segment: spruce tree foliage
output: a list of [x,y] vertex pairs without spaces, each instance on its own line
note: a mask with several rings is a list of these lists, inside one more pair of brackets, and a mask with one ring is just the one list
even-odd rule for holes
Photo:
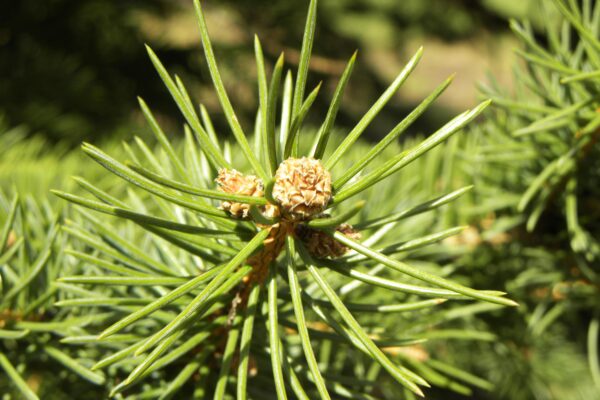
[[[516,210],[527,216],[526,227],[530,233],[547,220],[547,213],[562,217],[562,222],[556,221],[560,228],[567,227],[572,250],[588,261],[598,260],[600,248],[597,238],[598,232],[588,225],[595,215],[581,196],[589,196],[598,183],[598,168],[599,153],[596,144],[600,134],[600,119],[597,108],[600,42],[598,35],[600,20],[600,8],[591,1],[584,2],[583,8],[558,1],[553,1],[563,18],[560,24],[547,24],[543,43],[538,42],[529,24],[512,21],[510,26],[525,46],[517,52],[525,64],[515,71],[516,85],[516,96],[508,99],[497,86],[484,88],[484,94],[493,98],[498,112],[492,120],[494,124],[489,135],[490,148],[505,149],[501,158],[520,162],[519,169],[523,176],[521,194]],[[541,8],[547,13],[550,6]],[[587,216],[580,220],[579,214]]]
[[[467,305],[448,308],[451,304],[437,305],[441,312],[431,313],[431,309],[399,310],[393,314],[360,312],[361,322],[368,322],[378,332],[398,332],[396,341],[389,341],[384,349],[395,359],[410,362],[414,358],[425,362],[425,376],[440,387],[466,394],[474,390],[491,390],[491,383],[469,374],[460,373],[447,362],[447,342],[452,341],[474,341],[483,343],[495,340],[494,334],[462,320],[485,310]],[[452,228],[453,222],[462,218],[457,209],[448,207],[456,201],[448,203],[438,202],[436,209],[407,218],[379,233],[388,232],[378,240],[382,246],[406,242],[398,251],[396,257],[420,268],[442,274],[452,273],[460,281],[468,283],[470,272],[450,265],[455,256],[464,252],[457,245],[444,246],[444,238],[459,231]],[[186,252],[138,229],[130,223],[121,224],[122,220],[107,218],[88,225],[86,229],[102,240],[93,242],[77,227],[89,222],[92,215],[67,207],[61,209],[65,233],[73,236],[64,252],[63,262],[77,261],[82,267],[71,273],[79,274],[106,275],[106,270],[91,269],[97,259],[107,257],[117,257],[115,264],[127,262],[126,253],[108,237],[97,227],[108,224],[127,242],[138,243],[149,254],[159,253],[170,254],[169,260],[193,264],[198,261]],[[452,164],[453,155],[441,144],[399,171],[393,180],[382,181],[377,187],[377,191],[366,191],[361,194],[371,207],[384,213],[413,208],[443,192],[452,192],[452,187],[439,186],[439,166]],[[331,273],[328,277],[336,287],[340,287],[345,301],[356,303],[397,303],[403,300],[395,290],[374,290],[371,285],[350,284],[344,276]],[[126,289],[113,294],[102,291],[112,286],[98,286],[92,291],[77,293],[65,292],[65,299],[56,305],[71,312],[84,311],[86,315],[106,312],[106,306],[95,310],[87,296],[100,298],[97,304],[103,304],[111,296],[118,297],[113,302],[128,300],[130,304],[140,303]],[[345,345],[339,351],[330,348],[337,343],[330,337],[322,337],[324,349],[319,352],[319,362],[330,359],[328,379],[335,380],[334,369],[353,371],[360,353],[350,351]],[[60,179],[64,180],[77,169],[67,168],[64,172],[57,167],[77,154],[68,153],[51,161],[48,154],[40,155],[43,165],[56,172],[57,177],[47,182],[48,174],[41,170],[27,174],[25,178],[45,187]],[[133,397],[146,393],[159,395],[162,390],[149,390],[161,385],[167,386],[188,360],[183,359],[153,373],[154,379],[131,393]],[[97,353],[98,347],[93,340],[102,329],[83,326],[87,330],[70,332],[69,346],[89,346],[91,357],[99,360],[113,350],[103,350]],[[362,389],[378,398],[404,398],[403,390],[384,374],[374,371],[370,377],[378,382],[374,387]],[[86,172],[85,177],[121,195],[118,177],[102,174],[103,168],[89,168],[84,162],[78,169]],[[367,143],[357,142],[344,157],[344,162],[351,166],[372,148]],[[22,150],[21,146],[13,146],[0,161],[0,165],[7,174],[20,168],[13,161]],[[386,148],[381,158],[386,159],[418,144],[418,140],[409,140],[402,148],[395,143]],[[117,363],[116,367],[105,370],[107,385],[123,378],[123,366]],[[417,236],[426,236],[434,232],[430,239],[438,244],[432,248],[421,247],[418,241],[408,240]],[[380,276],[394,288],[394,277],[380,267],[377,271],[366,271]],[[396,195],[398,183],[405,187],[405,196],[396,204],[386,200]],[[159,164],[168,165],[168,156],[159,148],[153,150]],[[53,385],[60,387],[73,387],[73,383],[67,380],[45,377],[47,381],[54,379]],[[180,389],[179,396],[190,394],[195,381],[193,376],[188,384]],[[52,386],[43,386],[37,394],[46,399],[53,391]],[[17,144],[16,132],[6,132],[5,138]],[[82,193],[84,185],[82,178],[76,178],[79,185],[71,190]],[[185,153],[186,143],[180,143],[176,150],[178,154]],[[144,150],[132,147],[138,157],[144,158]],[[132,201],[143,204],[153,204],[134,197]],[[96,247],[101,246],[98,252],[89,249],[88,243]],[[78,287],[62,281],[59,286]],[[434,173],[422,176],[424,169]],[[67,398],[76,398],[76,394],[66,394]],[[84,257],[88,252],[93,256],[80,259],[74,257]],[[63,338],[66,332],[62,331],[56,336]],[[73,393],[81,393],[81,389],[74,388]],[[360,212],[369,215],[364,207]],[[33,156],[26,163],[34,163]],[[490,310],[497,307],[489,304]]]
[[[62,215],[65,202],[48,193],[51,188],[61,187],[65,190],[74,190],[77,186],[71,177],[77,174],[86,179],[109,184],[111,178],[95,170],[84,167],[87,160],[85,156],[71,148],[69,141],[55,143],[43,135],[35,134],[27,127],[23,125],[10,127],[5,119],[0,116],[0,188],[9,198],[19,193],[24,198],[30,195],[39,202],[47,201],[57,215]],[[122,145],[113,139],[102,142],[104,148],[116,154],[122,151]]]
[[[410,337],[402,330],[383,331],[381,322],[373,324],[361,312],[398,313],[427,309],[444,321],[446,311],[435,310],[447,299],[457,303],[456,314],[472,312],[461,301],[475,299],[496,305],[517,305],[501,292],[472,289],[448,278],[444,267],[411,265],[393,256],[425,247],[460,231],[457,227],[400,241],[392,228],[400,221],[440,207],[470,190],[467,186],[415,205],[382,215],[366,201],[350,202],[386,178],[405,167],[460,130],[487,107],[487,101],[459,115],[423,141],[382,161],[377,158],[448,86],[450,79],[444,82],[381,141],[347,165],[346,154],[418,63],[422,50],[417,52],[391,85],[336,147],[328,146],[338,107],[356,57],[351,57],[322,126],[311,136],[301,125],[321,86],[307,92],[306,81],[316,19],[316,0],[310,3],[298,71],[284,73],[284,56],[279,58],[268,80],[260,40],[255,40],[260,105],[252,146],[239,123],[220,76],[200,3],[194,2],[207,63],[225,115],[237,143],[232,151],[214,135],[209,115],[197,111],[180,78],[171,76],[149,47],[150,58],[186,120],[186,140],[180,155],[167,139],[146,103],[140,99],[140,106],[161,147],[163,156],[161,160],[140,140],[140,154],[130,150],[127,164],[86,143],[82,148],[93,160],[131,185],[125,201],[82,179],[78,182],[97,199],[59,192],[54,193],[85,208],[128,220],[152,235],[134,241],[96,215],[80,211],[85,223],[66,229],[76,242],[81,240],[92,251],[70,253],[90,265],[83,275],[62,276],[62,283],[90,285],[90,294],[59,305],[100,307],[112,313],[111,322],[96,336],[99,344],[116,346],[95,364],[92,370],[110,370],[123,379],[112,387],[111,396],[139,391],[139,385],[157,381],[155,371],[164,373],[150,392],[158,398],[170,398],[198,373],[201,383],[190,389],[195,397],[235,395],[239,398],[324,398],[352,396],[370,397],[384,372],[400,385],[380,392],[389,398],[412,393],[423,395],[421,387],[436,384],[469,394],[470,388],[453,380],[488,388],[487,383],[441,362],[407,357],[402,352],[381,350],[417,344],[429,336],[416,321],[409,323]],[[441,332],[439,336],[469,339],[469,331]],[[108,286],[112,296],[104,298],[92,293]],[[354,294],[368,286],[371,302]],[[384,303],[377,299],[389,298],[391,290],[395,303]],[[360,213],[353,228],[347,222]]]
[[[487,226],[487,239],[463,262],[467,265],[480,265],[488,275],[473,274],[474,282],[499,280],[507,282],[507,289],[521,305],[519,314],[501,314],[481,317],[499,336],[495,356],[480,364],[492,365],[490,379],[497,383],[499,397],[510,399],[597,398],[600,392],[598,358],[598,301],[597,278],[599,225],[596,195],[600,174],[598,94],[600,6],[592,1],[575,2],[557,0],[543,3],[540,13],[547,19],[543,35],[535,35],[528,21],[511,21],[510,26],[523,45],[516,52],[520,59],[515,69],[515,88],[513,94],[494,81],[482,86],[484,96],[492,98],[494,104],[484,123],[476,130],[480,142],[472,146],[470,160],[478,166],[472,175],[480,200],[476,206],[481,224]],[[561,20],[554,24],[549,16],[559,13]]]
[[89,370],[98,354],[94,349],[83,349],[64,337],[81,332],[92,325],[101,322],[108,314],[89,315],[82,310],[67,310],[58,308],[55,303],[68,296],[69,291],[81,292],[79,288],[55,282],[61,274],[79,271],[80,263],[70,262],[65,256],[66,236],[61,234],[59,228],[59,217],[47,201],[37,203],[32,196],[25,199],[9,198],[0,193],[0,208],[4,217],[0,238],[0,263],[2,267],[0,277],[2,296],[0,304],[0,368],[5,379],[0,380],[0,391],[10,398],[38,399],[36,392],[45,394],[47,399],[75,398],[79,393],[86,392],[101,398],[105,394],[103,373]]
[[[0,269],[1,285],[0,390],[11,398],[77,398],[84,392],[92,398],[305,398],[414,399],[422,388],[429,399],[468,395],[474,398],[515,399],[589,399],[599,397],[597,286],[598,242],[598,101],[600,6],[588,1],[553,0],[541,12],[561,13],[561,24],[548,17],[544,35],[534,34],[528,22],[510,24],[523,43],[514,94],[491,82],[482,92],[494,101],[481,124],[462,129],[486,107],[486,102],[464,113],[425,138],[396,139],[451,84],[448,78],[375,146],[360,141],[372,122],[422,57],[420,50],[350,132],[336,130],[335,118],[356,58],[352,56],[340,80],[325,121],[314,130],[303,123],[319,91],[305,88],[317,2],[310,2],[300,66],[288,72],[282,56],[273,67],[265,66],[260,40],[255,41],[260,106],[251,135],[239,125],[216,66],[200,4],[195,3],[209,69],[236,142],[221,141],[205,108],[197,109],[178,76],[171,76],[149,48],[150,58],[186,120],[183,141],[169,142],[144,100],[139,102],[158,145],[136,140],[119,148],[108,143],[99,148],[84,144],[84,153],[99,164],[96,168],[65,149],[50,152],[42,141],[28,147],[19,128],[0,134]],[[324,210],[294,220],[296,208],[284,209],[291,197],[281,197],[281,165],[296,165],[301,156],[314,157],[332,177],[332,195]],[[39,192],[74,173],[82,175],[56,193],[73,204],[43,199]],[[517,310],[501,292],[473,290],[467,287],[502,289],[521,305]],[[12,195],[36,185],[35,198]],[[247,184],[242,194],[227,189],[234,182]],[[38,160],[46,171],[32,168]]]

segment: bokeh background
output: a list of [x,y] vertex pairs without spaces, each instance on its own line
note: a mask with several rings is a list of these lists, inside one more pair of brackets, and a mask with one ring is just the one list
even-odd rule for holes
[[[216,117],[220,112],[202,57],[198,33],[190,1],[184,0],[23,0],[0,2],[0,113],[6,126],[21,126],[30,134],[40,134],[52,141],[75,145],[84,140],[93,142],[115,136],[125,138],[146,133],[138,110],[136,96],[142,96],[171,127],[170,132],[181,132],[177,111],[147,57],[143,44],[150,44],[168,68],[182,77],[195,100],[203,103]],[[500,82],[509,86],[515,41],[508,31],[507,18],[537,18],[535,0],[348,0],[324,1],[320,5],[315,52],[311,65],[312,86],[322,79],[325,90],[310,117],[321,121],[338,77],[351,54],[359,48],[359,61],[349,87],[339,120],[341,126],[350,126],[383,90],[419,46],[425,46],[425,56],[414,74],[370,131],[371,139],[387,131],[402,112],[407,110],[450,74],[457,73],[453,87],[443,95],[434,108],[414,127],[413,131],[427,131],[452,115],[474,104],[477,93],[477,83],[486,80],[486,73],[493,73]],[[255,32],[260,36],[268,59],[273,62],[281,50],[285,51],[288,64],[293,67],[297,59],[306,7],[305,1],[269,0],[206,1],[208,23],[228,88],[246,126],[250,126],[256,107],[252,37]],[[229,130],[220,129],[225,136]]]

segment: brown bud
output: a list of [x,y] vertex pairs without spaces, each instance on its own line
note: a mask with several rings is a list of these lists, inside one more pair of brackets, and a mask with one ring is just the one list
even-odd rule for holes
[[273,198],[279,202],[282,212],[287,216],[295,220],[304,220],[311,216],[321,213],[325,208],[329,202],[331,197],[331,178],[330,173],[326,171],[319,160],[304,157],[299,159],[295,158],[289,158],[280,164],[276,172],[275,179],[275,183],[273,187]]
[[[302,225],[297,227],[296,232],[297,236],[305,243],[307,249],[315,258],[335,258],[340,257],[346,253],[349,249],[344,245],[336,240],[331,236],[324,232],[312,229]],[[361,237],[360,233],[354,229],[351,225],[345,223],[338,226],[336,230],[342,233],[346,236],[357,241]]]
[[17,239],[16,233],[12,230],[9,233],[6,244],[6,248],[8,249],[10,248],[16,243]]
[[[264,193],[262,180],[252,175],[244,175],[236,170],[221,169],[216,180],[219,190],[228,193],[259,197],[263,196]],[[231,201],[222,201],[220,208],[228,212],[232,215],[239,218],[244,218],[248,216],[250,205]]]

